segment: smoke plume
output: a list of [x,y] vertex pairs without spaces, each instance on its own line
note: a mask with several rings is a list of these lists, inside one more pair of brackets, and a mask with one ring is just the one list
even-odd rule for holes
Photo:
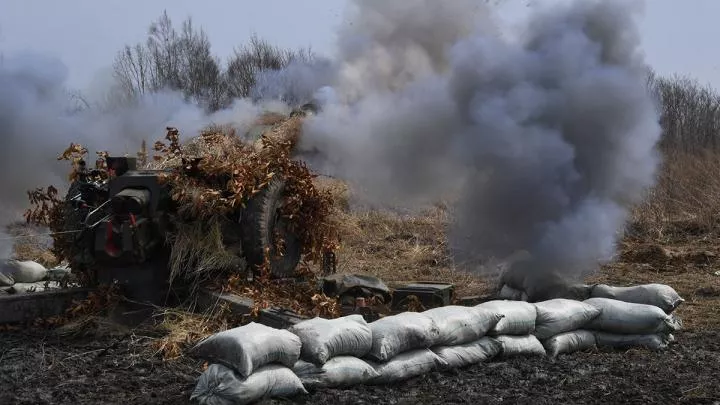
[[[490,5],[474,0],[355,0],[350,9],[347,24],[340,30],[337,53],[333,59],[291,64],[286,70],[259,75],[253,97],[299,103],[313,96],[323,109],[306,120],[300,151],[311,151],[309,164],[316,170],[347,179],[374,205],[415,210],[443,200],[449,202],[453,221],[449,236],[457,266],[480,272],[485,258],[503,258],[523,249],[531,254],[523,269],[539,277],[553,273],[572,280],[596,269],[598,261],[609,259],[630,207],[653,184],[658,158],[655,147],[661,133],[658,114],[646,86],[646,70],[633,17],[642,9],[637,2],[625,0],[579,0],[532,13],[519,40],[506,39]],[[192,135],[210,122],[245,126],[265,107],[246,99],[210,116],[172,92],[150,95],[133,104],[108,109],[69,110],[64,85],[66,70],[59,62],[25,55],[7,55],[0,67],[0,130],[4,143],[0,151],[3,216],[9,218],[27,205],[25,191],[33,186],[63,182],[68,169],[54,159],[71,142],[82,142],[91,150],[108,150],[112,153],[135,153],[142,139],[152,141],[162,137],[166,124]],[[282,104],[274,104],[273,109],[288,109]]]
[[645,85],[646,71],[633,18],[643,8],[631,1],[584,0],[533,12],[520,39],[512,42],[500,35],[490,8],[468,1],[362,1],[356,1],[348,28],[341,32],[337,79],[331,84],[336,100],[325,104],[321,113],[306,122],[302,148],[323,152],[324,160],[311,162],[316,168],[348,179],[378,202],[393,206],[416,207],[451,197],[453,222],[449,237],[457,263],[471,269],[480,258],[504,258],[519,250],[527,250],[532,258],[525,267],[535,274],[557,273],[570,280],[586,274],[613,255],[616,240],[631,205],[639,201],[645,189],[653,184],[658,158],[655,148],[661,132],[657,112]]
[[[185,102],[181,94],[170,92],[149,94],[131,103],[114,104],[110,107],[98,105],[78,110],[65,86],[68,70],[60,61],[35,54],[23,53],[5,55],[0,63],[0,133],[3,141],[0,150],[0,191],[0,229],[4,230],[6,225],[21,218],[22,212],[29,207],[27,191],[36,187],[54,186],[64,192],[70,168],[68,163],[55,158],[74,141],[88,148],[92,163],[96,151],[107,151],[112,154],[133,156],[139,151],[142,140],[152,143],[163,138],[166,126],[177,126],[185,136],[193,136],[210,123],[230,124],[242,131],[248,127],[262,110],[287,111],[287,106],[277,103],[258,105],[246,100],[238,100],[229,108],[208,116],[201,107]],[[0,257],[6,257],[12,252],[12,241],[0,232]],[[95,89],[101,92],[109,89]]]

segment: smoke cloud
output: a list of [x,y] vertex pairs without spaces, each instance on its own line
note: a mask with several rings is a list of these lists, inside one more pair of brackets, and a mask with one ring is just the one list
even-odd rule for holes
[[334,95],[320,114],[306,121],[302,148],[321,151],[325,159],[311,162],[318,169],[350,180],[376,203],[413,209],[449,197],[454,218],[449,237],[458,265],[471,269],[484,258],[504,258],[519,250],[527,250],[533,258],[525,263],[526,269],[536,274],[555,273],[572,280],[595,270],[599,261],[610,259],[630,206],[639,201],[645,189],[653,184],[658,160],[655,147],[661,133],[658,115],[646,86],[646,71],[633,18],[643,8],[636,1],[584,0],[533,12],[519,41],[509,41],[499,34],[491,9],[475,2],[395,1],[355,1],[349,27],[341,32],[337,79],[332,84]]
[[[95,151],[107,151],[116,155],[134,155],[139,151],[142,140],[152,143],[163,138],[167,126],[177,126],[184,136],[193,136],[212,122],[233,125],[242,132],[248,128],[261,111],[287,112],[287,107],[281,103],[255,104],[248,100],[237,100],[230,108],[208,115],[199,107],[185,101],[180,93],[168,92],[147,95],[132,103],[109,104],[112,106],[93,105],[89,108],[78,110],[65,86],[68,70],[60,61],[35,54],[22,53],[5,55],[0,63],[0,134],[2,142],[0,149],[0,191],[0,225],[4,230],[6,225],[21,218],[23,211],[29,207],[27,190],[52,185],[63,191],[67,184],[68,162],[57,161],[56,157],[73,142],[82,144],[89,150],[91,162]],[[12,252],[12,241],[0,231],[0,257],[6,257]],[[100,93],[110,91],[106,89],[94,89]]]
[[[416,210],[443,200],[449,202],[453,219],[449,237],[457,267],[481,272],[486,258],[504,258],[521,249],[531,253],[522,270],[538,275],[559,274],[567,280],[583,276],[613,255],[616,241],[631,205],[639,201],[645,189],[653,184],[659,157],[655,149],[661,133],[658,114],[646,85],[646,70],[633,17],[642,10],[641,3],[627,0],[580,0],[533,12],[518,40],[505,39],[491,7],[480,1],[388,0],[355,0],[348,12],[349,23],[340,29],[337,53],[333,59],[291,64],[286,70],[259,75],[253,99],[280,99],[297,105],[313,97],[322,107],[320,113],[306,119],[301,146],[314,170],[346,179],[373,205]],[[91,150],[109,150],[113,153],[135,153],[142,139],[150,141],[163,137],[165,125],[177,126],[184,134],[193,134],[209,123],[235,124],[241,129],[268,106],[240,99],[230,108],[209,116],[173,92],[150,95],[129,106],[71,112],[63,85],[67,71],[59,62],[28,55],[6,55],[0,67],[0,131],[4,143],[0,151],[2,176],[2,211],[7,218],[26,206],[25,190],[33,186],[63,182],[68,169],[53,158],[71,142],[82,142]],[[285,104],[276,102],[270,108],[287,112]]]

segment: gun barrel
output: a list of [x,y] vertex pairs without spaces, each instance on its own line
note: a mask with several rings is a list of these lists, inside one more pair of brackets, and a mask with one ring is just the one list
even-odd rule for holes
[[130,214],[137,215],[142,214],[145,209],[151,201],[151,194],[149,190],[137,188],[126,188],[114,195],[111,200],[111,206],[113,214],[125,215]]

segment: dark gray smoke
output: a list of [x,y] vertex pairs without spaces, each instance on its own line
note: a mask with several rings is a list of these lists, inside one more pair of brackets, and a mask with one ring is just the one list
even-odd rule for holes
[[610,259],[629,207],[640,200],[645,189],[653,184],[658,158],[655,147],[660,135],[659,117],[645,86],[646,70],[633,17],[641,9],[636,2],[624,0],[583,0],[533,13],[519,42],[504,39],[492,24],[492,11],[478,2],[394,1],[361,1],[356,1],[352,22],[341,34],[338,79],[332,84],[336,101],[327,103],[321,113],[306,123],[303,148],[320,150],[327,159],[311,163],[316,167],[351,180],[374,200],[395,206],[414,207],[451,197],[454,221],[450,236],[458,265],[468,265],[482,258],[503,258],[519,250],[528,250],[532,257],[526,267],[537,274],[556,272],[573,279],[595,269],[599,261]]

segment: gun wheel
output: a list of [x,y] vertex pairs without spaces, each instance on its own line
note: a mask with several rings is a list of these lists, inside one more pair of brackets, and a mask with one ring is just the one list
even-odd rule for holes
[[288,278],[293,276],[301,257],[302,250],[299,238],[289,230],[288,222],[278,213],[282,205],[286,182],[283,179],[275,178],[265,188],[249,200],[247,206],[242,212],[241,221],[243,250],[246,260],[256,274],[265,261],[265,251],[269,249],[269,265],[270,275],[276,278]]

